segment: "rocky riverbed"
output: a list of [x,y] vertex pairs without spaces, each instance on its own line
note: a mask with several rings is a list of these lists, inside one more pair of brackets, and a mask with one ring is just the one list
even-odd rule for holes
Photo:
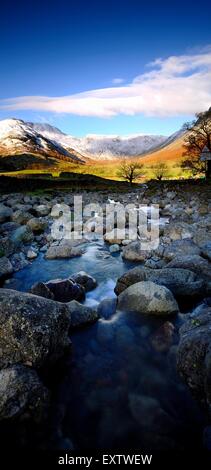
[[[12,438],[18,447],[31,446],[49,448],[115,448],[138,446],[157,450],[168,449],[211,448],[211,374],[210,370],[211,330],[211,193],[209,185],[165,184],[144,185],[125,193],[97,192],[81,193],[84,204],[93,203],[100,204],[103,210],[114,203],[143,205],[158,204],[160,209],[160,245],[151,251],[142,250],[140,224],[137,229],[138,239],[133,241],[114,235],[108,239],[100,237],[101,230],[105,236],[105,225],[97,213],[85,220],[89,227],[88,233],[79,239],[55,239],[51,228],[60,214],[61,204],[73,209],[75,193],[57,191],[40,195],[19,193],[0,195],[0,433],[5,444],[12,432]],[[126,233],[128,220],[126,216]]]

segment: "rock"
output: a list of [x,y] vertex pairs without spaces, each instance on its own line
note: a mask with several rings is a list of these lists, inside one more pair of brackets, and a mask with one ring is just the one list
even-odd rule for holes
[[47,205],[43,204],[36,206],[35,210],[36,210],[37,215],[42,217],[45,216],[49,215],[50,211],[51,211],[51,207]]
[[38,282],[31,287],[30,292],[32,294],[43,297],[45,298],[54,300],[54,294],[50,290],[45,283],[41,282]]
[[138,241],[134,241],[129,244],[123,247],[122,253],[122,257],[127,260],[132,261],[144,261],[150,257],[150,255],[148,251],[143,251],[141,248],[141,243]]
[[125,230],[120,231],[119,229],[118,233],[118,235],[116,230],[111,230],[113,231],[108,232],[108,230],[104,236],[104,240],[111,245],[116,244],[121,245],[123,239],[125,239]]
[[151,344],[153,348],[156,352],[166,352],[169,350],[173,343],[175,327],[174,326],[171,322],[167,321],[155,332],[153,334],[150,339]]
[[211,238],[211,233],[207,231],[203,228],[204,229],[197,229],[193,239],[194,243],[200,247],[204,245],[205,243],[210,242]]
[[110,246],[109,249],[110,253],[115,253],[120,251],[120,246],[118,244],[114,244]]
[[44,232],[48,225],[47,221],[46,221],[41,218],[31,218],[27,223],[27,225],[31,230],[34,233],[40,233]]
[[162,269],[166,264],[167,263],[163,260],[157,257],[152,257],[145,262],[144,266],[145,268],[156,269]]
[[59,259],[70,258],[74,257],[81,256],[83,253],[82,249],[78,247],[72,247],[68,245],[59,245],[57,246],[50,246],[47,251],[45,255],[45,258],[48,259]]
[[163,286],[160,286],[154,283],[149,281],[145,282],[143,281],[132,285],[122,292],[119,296],[117,305],[119,310],[126,311],[130,312],[131,311],[143,314],[143,315],[166,316],[178,313],[179,309],[177,303],[172,294],[170,290]]
[[11,236],[11,240],[16,244],[23,242],[24,243],[30,243],[34,238],[33,234],[30,228],[31,227],[25,226],[27,225],[22,225],[22,226],[18,228],[13,232]]
[[195,231],[191,225],[184,222],[176,222],[169,224],[164,230],[166,236],[169,236],[171,240],[176,241],[174,240],[188,239],[192,239],[195,232]]
[[202,252],[202,256],[206,258],[210,261],[211,261],[211,241],[208,241],[202,245],[201,248]]
[[28,250],[26,255],[27,257],[27,259],[32,260],[36,258],[37,258],[37,254],[34,250],[30,249],[31,250]]
[[180,329],[180,340],[177,355],[177,368],[180,375],[184,381],[188,386],[196,399],[204,406],[208,409],[210,415],[211,417],[211,308],[208,307],[206,312],[201,314],[186,322]]
[[84,287],[85,291],[87,292],[92,290],[96,288],[97,287],[97,283],[96,279],[88,274],[84,271],[81,271],[77,273],[72,275],[71,275],[70,279]]
[[0,281],[10,276],[13,272],[13,267],[11,263],[7,257],[4,256],[0,258]]
[[32,215],[25,211],[19,210],[17,210],[12,214],[11,219],[12,221],[21,225],[25,225],[28,221],[29,220],[31,219]]
[[11,217],[13,213],[12,209],[8,207],[3,204],[0,204],[0,223],[2,223],[6,221]]
[[17,247],[15,243],[9,238],[7,237],[2,237],[0,243],[1,241],[1,250],[2,254],[3,254],[7,257],[11,255],[15,252]]
[[195,245],[193,241],[188,239],[183,239],[185,240],[176,240],[174,241],[164,249],[163,257],[167,260],[171,260],[177,256],[181,256],[186,255],[184,256],[191,255],[200,255],[201,251],[199,247]]
[[70,327],[72,328],[84,326],[93,323],[98,320],[99,316],[99,315],[95,309],[86,306],[81,304],[75,300],[73,300],[67,304],[68,309],[70,314]]
[[183,256],[179,255],[181,256],[176,256],[173,260],[166,265],[166,268],[181,268],[190,270],[196,273],[202,277],[206,280],[211,278],[211,266],[209,262],[205,259],[198,255],[185,255]]
[[21,363],[23,364],[30,363],[32,367],[38,368],[52,364],[60,358],[70,344],[68,336],[69,320],[67,307],[60,303],[30,294],[7,289],[0,289],[0,367],[4,368],[14,364]]
[[0,233],[2,233],[6,235],[10,235],[12,231],[13,232],[16,229],[20,227],[20,225],[15,222],[5,222],[4,224],[0,225]]
[[48,390],[44,387],[37,374],[36,371],[22,365],[15,365],[0,371],[0,420],[14,419],[25,414],[30,415],[30,417],[34,417],[37,421],[40,419],[48,404],[49,396]]
[[85,290],[82,286],[71,279],[65,279],[63,280],[59,279],[57,280],[52,280],[45,283],[46,287],[53,293],[54,297],[55,300],[61,302],[69,302],[73,300],[84,300],[85,298]]
[[174,191],[168,191],[166,194],[167,199],[174,200],[177,195],[178,194]]
[[26,259],[24,253],[20,252],[21,253],[16,253],[10,258],[11,262],[12,265],[15,272],[16,272],[26,267],[29,263]]
[[142,281],[150,281],[155,283],[166,287],[172,292],[175,297],[200,297],[204,295],[205,291],[205,286],[203,280],[198,279],[197,275],[189,270],[176,268],[150,269],[143,267],[135,267],[124,274],[118,279],[114,290],[117,295],[124,291],[129,286]]

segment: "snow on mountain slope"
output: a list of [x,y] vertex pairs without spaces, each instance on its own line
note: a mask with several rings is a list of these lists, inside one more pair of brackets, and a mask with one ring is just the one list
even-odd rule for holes
[[39,132],[34,128],[30,124],[18,119],[8,119],[0,121],[0,150],[2,155],[13,155],[23,153],[28,153],[44,155],[48,155],[59,158],[65,157],[73,160],[80,161],[80,159],[74,152],[70,153],[66,148],[63,148],[59,141],[53,141],[46,136]]
[[94,135],[96,134],[90,135],[80,138],[75,137],[65,134],[58,129],[47,124],[29,123],[32,128],[46,137],[68,149],[74,148],[78,152],[90,158],[97,159],[109,159],[120,158],[124,156],[136,156],[152,150],[162,143],[164,143],[167,137],[158,135],[141,135],[143,134],[120,137],[115,135],[114,136]]

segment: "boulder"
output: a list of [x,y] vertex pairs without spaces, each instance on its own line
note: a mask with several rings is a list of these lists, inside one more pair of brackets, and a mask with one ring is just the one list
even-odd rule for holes
[[22,365],[15,365],[0,371],[0,420],[4,420],[13,419],[26,414],[38,420],[43,414],[48,404],[49,396],[48,390],[44,387],[37,374],[36,371]]
[[85,326],[89,324],[93,323],[98,320],[99,316],[99,315],[96,310],[91,307],[90,307],[83,305],[75,300],[73,300],[67,304],[67,307],[70,314],[70,327],[73,328]]
[[74,247],[67,245],[58,245],[56,246],[50,246],[47,251],[45,255],[45,258],[48,259],[61,259],[70,258],[74,257],[81,256],[83,253],[82,249],[78,247]]
[[209,262],[205,259],[198,255],[179,255],[181,256],[177,256],[171,261],[166,265],[166,268],[181,268],[190,270],[196,273],[201,277],[202,277],[206,280],[211,278],[211,266]]
[[205,292],[205,288],[204,281],[197,277],[196,273],[190,271],[190,270],[175,268],[152,269],[148,269],[144,267],[135,267],[124,274],[118,279],[114,290],[117,295],[124,291],[129,286],[142,281],[151,281],[159,285],[162,285],[170,289],[175,297],[199,297],[203,296]]
[[7,289],[0,289],[0,368],[4,368],[17,363],[29,364],[33,367],[38,368],[52,364],[60,358],[70,344],[68,336],[69,321],[68,312],[66,306],[58,302],[33,295]]
[[8,237],[2,237],[0,243],[1,243],[1,247],[0,248],[2,253],[7,257],[11,255],[15,252],[17,248],[17,244],[14,242]]
[[196,399],[204,406],[208,409],[210,415],[211,417],[211,309],[209,306],[206,311],[191,319],[182,326],[180,330],[180,340],[177,355],[177,368],[180,375],[189,388]]
[[27,259],[32,260],[36,258],[37,258],[37,254],[33,249],[29,249],[27,252],[26,257],[27,255]]
[[11,256],[10,260],[13,267],[13,270],[16,272],[26,267],[29,263],[29,262],[25,257],[24,253],[22,252],[18,252],[20,253],[16,253]]
[[139,282],[132,285],[123,291],[119,296],[117,305],[119,310],[130,312],[130,311],[139,313],[145,315],[163,316],[167,316],[178,313],[179,311],[178,305],[172,294],[170,290],[163,286],[160,286],[152,282],[148,281],[144,282]]
[[165,236],[169,236],[172,241],[184,239],[192,239],[195,232],[192,226],[191,225],[184,222],[172,222],[164,229],[165,235]]
[[110,246],[109,249],[110,253],[116,253],[120,251],[120,246],[118,244],[114,244]]
[[95,278],[83,271],[78,272],[78,273],[71,275],[70,279],[84,287],[84,288],[86,292],[90,291],[96,288],[97,286],[97,282]]
[[150,257],[150,252],[148,251],[143,251],[141,248],[141,243],[138,241],[134,241],[123,247],[122,253],[122,257],[127,260],[132,261],[144,261]]
[[49,205],[43,204],[39,204],[41,205],[36,206],[35,210],[36,210],[37,215],[42,217],[45,216],[49,215],[50,211],[51,211],[51,207]]
[[0,204],[0,223],[2,223],[6,221],[11,217],[13,213],[12,209],[8,207],[3,204]]
[[29,226],[25,225],[22,225],[22,226],[13,231],[11,236],[11,240],[16,244],[18,244],[22,242],[25,243],[30,243],[34,238],[33,234]]
[[44,232],[48,225],[47,221],[46,221],[41,218],[31,218],[27,223],[27,225],[31,230],[34,233],[40,233]]
[[11,219],[12,221],[21,225],[25,225],[28,221],[29,220],[31,219],[32,215],[26,211],[24,210],[18,210],[12,213]]
[[14,222],[5,222],[4,224],[0,225],[0,233],[5,234],[3,235],[8,235],[8,236],[16,229],[20,227],[20,225]]
[[4,256],[0,258],[0,281],[10,276],[13,272],[13,267],[11,263],[7,257]]
[[[207,259],[211,262],[211,240],[209,241],[208,241],[201,246],[202,256]],[[210,237],[211,239],[211,236]]]
[[183,239],[185,240],[176,240],[174,241],[164,249],[164,251],[163,255],[164,259],[169,260],[169,261],[173,259],[177,256],[181,256],[186,255],[184,256],[191,255],[200,255],[201,251],[199,247],[191,240],[187,239]]
[[41,282],[38,282],[32,286],[30,290],[30,293],[35,295],[43,297],[49,299],[54,299],[54,294],[50,290],[45,283]]
[[63,303],[72,301],[73,300],[84,300],[85,298],[85,290],[83,286],[77,283],[71,279],[59,279],[55,280],[51,280],[44,284],[50,291],[53,295],[55,300]]

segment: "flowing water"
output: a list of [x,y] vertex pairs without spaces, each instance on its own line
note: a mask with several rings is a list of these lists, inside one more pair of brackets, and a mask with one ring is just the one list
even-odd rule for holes
[[[113,313],[111,301],[111,310],[95,324],[87,328],[72,333],[73,352],[66,363],[65,376],[54,392],[55,412],[58,433],[60,437],[58,446],[65,448],[69,446],[69,439],[73,442],[76,449],[145,449],[149,450],[180,449],[199,449],[202,445],[202,431],[204,424],[203,418],[188,391],[177,376],[175,362],[175,350],[178,339],[175,334],[175,343],[168,353],[159,353],[154,350],[150,340],[153,334],[164,321],[144,319],[140,315],[124,314],[120,312]],[[35,282],[67,277],[76,272],[83,270],[95,277],[99,286],[93,291],[87,294],[86,301],[87,305],[95,305],[105,298],[115,298],[114,287],[117,278],[134,265],[123,261],[120,254],[110,255],[105,244],[96,242],[85,245],[85,254],[81,257],[68,260],[44,260],[42,254],[29,266],[15,274],[8,287],[14,286],[20,290],[28,290]],[[173,323],[177,324],[182,320],[174,318]]]

